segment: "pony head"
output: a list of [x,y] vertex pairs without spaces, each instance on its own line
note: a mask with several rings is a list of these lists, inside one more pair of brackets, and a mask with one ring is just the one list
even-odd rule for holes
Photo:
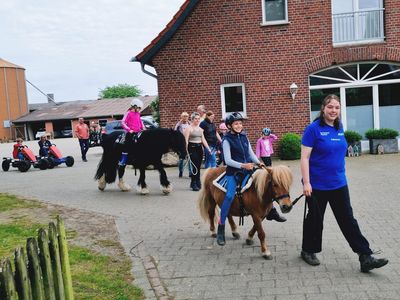
[[185,138],[183,134],[180,131],[171,129],[171,146],[172,150],[178,154],[180,159],[185,159],[187,155],[187,151]]
[[255,185],[259,199],[263,201],[276,201],[279,205],[282,213],[289,213],[292,207],[292,202],[289,195],[290,187],[293,181],[293,175],[290,169],[287,166],[279,165],[278,166],[261,169],[254,173],[254,177]]

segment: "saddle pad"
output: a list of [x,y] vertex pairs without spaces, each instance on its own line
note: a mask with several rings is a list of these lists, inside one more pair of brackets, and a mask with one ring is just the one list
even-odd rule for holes
[[[227,182],[226,177],[226,172],[224,172],[214,180],[213,181],[213,185],[225,193],[226,193],[227,190],[226,189]],[[242,193],[248,189],[251,185],[253,181],[251,174],[246,174],[241,184],[241,193]]]

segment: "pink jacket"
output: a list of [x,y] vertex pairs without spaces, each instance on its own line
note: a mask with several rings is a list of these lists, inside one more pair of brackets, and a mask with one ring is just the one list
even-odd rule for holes
[[263,157],[269,157],[274,153],[273,150],[272,142],[276,140],[277,140],[277,136],[273,134],[270,134],[268,137],[264,138],[262,137],[257,140],[256,149],[256,155],[258,158]]
[[140,112],[130,111],[128,111],[124,116],[121,123],[122,123],[122,127],[128,132],[132,131],[136,133],[142,131],[144,128],[143,124],[140,117]]

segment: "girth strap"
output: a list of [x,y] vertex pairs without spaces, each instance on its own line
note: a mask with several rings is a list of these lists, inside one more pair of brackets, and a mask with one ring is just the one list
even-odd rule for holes
[[242,183],[244,179],[246,176],[247,175],[240,171],[238,171],[234,174],[236,181],[236,196],[238,197],[239,203],[239,226],[243,226],[244,224],[244,217],[249,215],[250,214],[246,211],[241,190],[242,190]]

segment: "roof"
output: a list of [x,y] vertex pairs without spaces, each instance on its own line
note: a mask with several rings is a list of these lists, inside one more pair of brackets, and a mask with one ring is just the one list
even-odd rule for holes
[[[106,117],[110,116],[123,115],[127,110],[133,97],[126,98],[105,99],[93,100],[84,100],[65,102],[60,102],[55,105],[43,105],[30,113],[15,120],[12,123],[42,122],[44,121],[63,120],[67,120],[76,119],[81,117],[86,118]],[[146,109],[149,105],[158,96],[140,96],[139,98],[144,102],[144,106],[142,110]]]
[[13,68],[24,69],[24,70],[26,69],[22,67],[9,62],[0,58],[0,68]]
[[200,0],[186,0],[180,8],[173,18],[167,25],[151,43],[140,53],[135,57],[131,59],[132,62],[137,61],[143,64],[147,64],[153,67],[152,60],[153,58],[173,36],[193,10]]

